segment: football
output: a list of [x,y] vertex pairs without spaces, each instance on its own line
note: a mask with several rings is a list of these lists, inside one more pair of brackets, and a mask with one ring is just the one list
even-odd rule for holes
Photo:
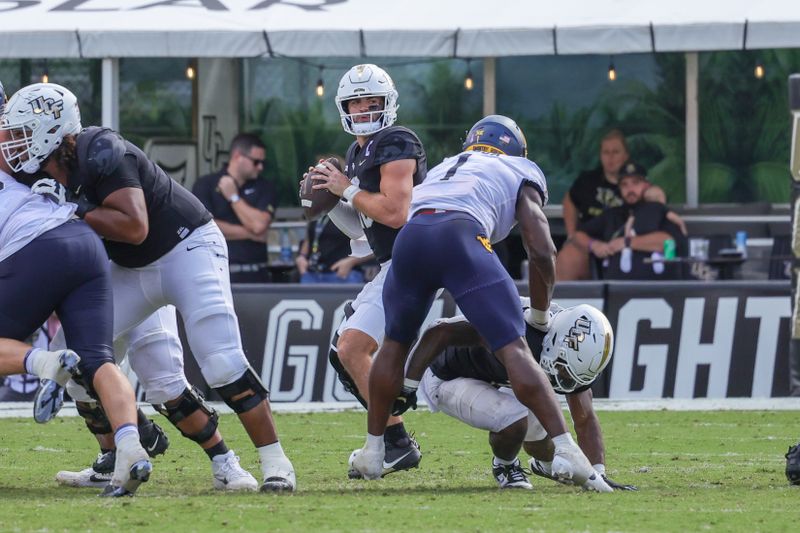
[[[310,171],[302,181],[300,187],[300,198],[306,220],[315,220],[335,207],[340,198],[325,189],[313,189],[312,186],[317,182],[314,178],[318,173]],[[338,159],[334,157],[330,157],[325,160],[331,163],[341,172],[341,165]]]

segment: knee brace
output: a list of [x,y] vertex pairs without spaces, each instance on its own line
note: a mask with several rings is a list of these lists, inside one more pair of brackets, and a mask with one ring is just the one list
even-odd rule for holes
[[[337,331],[332,340],[329,352],[329,360],[345,390],[354,396],[365,409],[367,409],[367,402],[360,393],[354,380],[347,371],[341,361],[338,354],[338,343],[340,335]],[[351,300],[346,302],[344,307],[345,321],[353,315],[355,311],[352,305],[353,301]]]
[[[193,385],[191,388],[186,388],[179,397],[172,401],[164,404],[153,404],[153,406],[159,413],[163,415],[180,431],[183,436],[197,443],[202,443],[207,441],[213,436],[217,429],[218,425],[218,414],[211,406],[206,403],[204,397]],[[201,411],[207,415],[209,419],[204,428],[197,433],[193,434],[186,433],[177,425],[183,420],[198,411]]]
[[329,360],[345,390],[354,396],[365,409],[369,408],[366,401],[360,393],[354,380],[349,374],[341,362],[339,358],[337,346],[339,335],[338,332],[334,337],[331,344],[329,354]]
[[109,434],[113,432],[110,422],[100,404],[96,402],[90,402],[76,401],[75,403],[78,414],[83,418],[86,425],[90,432],[96,435],[102,435]]
[[264,400],[268,399],[270,393],[249,365],[244,374],[232,383],[214,389],[234,412],[238,414],[244,413],[254,408]]

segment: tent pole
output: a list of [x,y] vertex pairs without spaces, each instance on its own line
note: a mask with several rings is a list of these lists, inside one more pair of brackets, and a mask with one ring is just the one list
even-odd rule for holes
[[690,207],[697,207],[699,198],[699,121],[698,92],[698,81],[699,69],[698,56],[697,52],[685,53],[686,62],[686,118],[685,122],[686,182],[686,204]]
[[102,63],[102,126],[119,131],[119,58],[103,58]]
[[483,116],[491,115],[496,113],[496,58],[492,57],[484,57],[483,72]]

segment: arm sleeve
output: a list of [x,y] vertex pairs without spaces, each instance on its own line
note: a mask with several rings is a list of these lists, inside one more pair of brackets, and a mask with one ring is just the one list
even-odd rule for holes
[[330,220],[346,235],[351,239],[357,239],[364,235],[363,229],[357,212],[351,204],[340,201],[329,213]]
[[142,189],[142,185],[140,181],[138,167],[136,158],[131,154],[125,156],[119,165],[109,174],[100,176],[95,188],[96,190],[98,202],[102,203],[106,197],[118,190],[125,188],[137,188]]

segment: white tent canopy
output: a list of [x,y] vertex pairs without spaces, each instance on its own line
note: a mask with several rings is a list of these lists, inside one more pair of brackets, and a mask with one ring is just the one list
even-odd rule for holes
[[351,56],[495,57],[519,55],[582,54],[613,54],[643,52],[677,52],[800,47],[800,0],[518,0],[502,3],[477,0],[225,0],[0,0],[0,58],[71,58],[166,57]]

